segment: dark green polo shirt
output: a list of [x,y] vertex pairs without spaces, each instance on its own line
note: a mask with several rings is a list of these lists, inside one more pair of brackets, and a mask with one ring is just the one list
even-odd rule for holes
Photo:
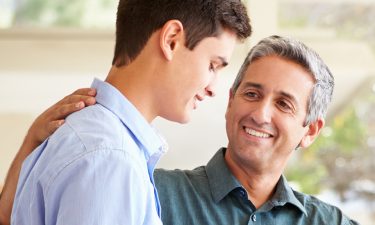
[[169,170],[157,169],[154,174],[157,189],[159,194],[162,211],[162,220],[165,225],[246,225],[254,224],[265,225],[340,225],[359,224],[349,219],[337,208],[321,201],[314,197],[292,190],[283,176],[280,179],[273,197],[257,210],[247,197],[246,191],[232,174],[229,170],[224,160],[225,148],[221,148],[214,156],[206,166],[202,166],[192,170]]

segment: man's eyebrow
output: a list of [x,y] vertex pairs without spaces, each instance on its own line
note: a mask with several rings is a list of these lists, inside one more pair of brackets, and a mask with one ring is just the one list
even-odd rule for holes
[[250,82],[245,82],[244,84],[244,88],[254,87],[255,88],[259,89],[263,89],[263,86],[261,84]]
[[297,103],[297,100],[293,95],[283,91],[280,91],[279,94],[289,99],[295,103]]
[[[263,86],[261,84],[252,82],[245,82],[244,85],[245,88],[249,87],[253,87],[259,89],[263,89]],[[296,98],[291,94],[287,92],[283,91],[279,91],[278,93],[283,96],[290,99],[295,102],[297,102]]]

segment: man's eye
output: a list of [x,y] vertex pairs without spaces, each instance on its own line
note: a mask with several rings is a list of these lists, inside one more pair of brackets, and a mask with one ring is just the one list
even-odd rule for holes
[[254,98],[258,97],[258,94],[255,92],[247,92],[244,94],[248,97]]
[[284,111],[290,111],[294,109],[287,103],[288,102],[283,101],[278,101],[277,103],[280,109]]

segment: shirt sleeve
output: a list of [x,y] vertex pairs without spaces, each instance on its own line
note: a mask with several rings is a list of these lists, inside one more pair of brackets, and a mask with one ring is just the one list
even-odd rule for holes
[[138,225],[143,224],[147,221],[158,221],[155,204],[154,190],[149,178],[144,172],[146,165],[143,165],[128,154],[122,151],[114,150],[97,150],[88,153],[67,165],[59,173],[47,186],[46,190],[45,216],[46,220],[46,224],[76,225],[87,224],[96,224],[100,225],[115,224],[121,224]]

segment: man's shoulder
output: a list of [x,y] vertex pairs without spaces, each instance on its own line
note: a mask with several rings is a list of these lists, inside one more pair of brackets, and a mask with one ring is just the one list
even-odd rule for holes
[[160,183],[168,183],[175,184],[189,182],[195,182],[203,180],[207,180],[207,176],[205,166],[201,166],[192,170],[188,170],[174,169],[175,170],[164,169],[160,168],[155,170],[154,175],[156,180]]
[[296,197],[302,204],[306,209],[307,210],[314,211],[317,209],[319,209],[321,211],[330,211],[339,209],[337,207],[326,202],[313,195],[308,194],[293,190],[293,192]]
[[343,224],[347,225],[354,224],[358,224],[358,223],[348,218],[339,207],[336,206],[328,203],[322,200],[315,196],[307,194],[293,190],[294,194],[296,197],[302,204],[305,208],[307,213],[307,216],[311,218],[319,219],[319,218],[325,221],[331,221],[331,224]]
[[209,190],[208,178],[207,177],[206,170],[205,166],[201,166],[191,170],[182,170],[178,169],[172,170],[160,169],[156,169],[154,173],[155,182],[159,192],[166,194],[171,194],[177,192],[182,193],[185,195],[189,195],[193,193],[203,195]]
[[[206,173],[205,167],[201,166],[193,170],[174,170],[156,169],[154,175],[156,187],[159,194],[159,198],[162,209],[162,219],[164,224],[208,224],[206,220],[211,220],[211,212],[216,216],[216,213],[211,206],[214,204],[212,197],[211,191]],[[202,212],[208,210],[207,213]],[[210,208],[210,213],[208,212]]]

